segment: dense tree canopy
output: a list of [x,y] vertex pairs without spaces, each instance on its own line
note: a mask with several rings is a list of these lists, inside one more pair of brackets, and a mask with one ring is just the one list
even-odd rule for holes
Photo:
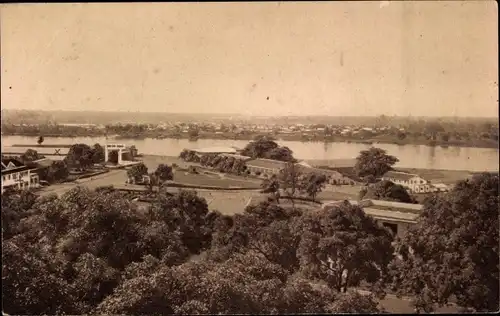
[[281,147],[273,140],[267,137],[257,137],[254,141],[250,142],[242,151],[242,155],[247,156],[254,158],[263,158],[290,162],[294,162],[293,153],[288,147]]
[[320,210],[307,215],[299,226],[302,236],[297,252],[304,272],[310,277],[324,280],[332,287],[339,291],[344,291],[349,287],[356,286],[363,280],[368,281],[379,288],[386,278],[387,273],[386,268],[392,257],[393,249],[391,245],[392,239],[390,232],[377,224],[372,218],[366,215],[360,207],[351,205],[347,202],[332,209]]
[[[288,210],[268,202],[249,206],[241,215],[227,216],[209,210],[206,202],[190,190],[171,195],[160,192],[147,212],[140,211],[126,196],[110,187],[93,191],[80,186],[58,197],[54,195],[38,198],[30,192],[19,192],[4,196],[2,200],[3,260],[3,284],[5,312],[12,314],[87,314],[104,313],[137,314],[249,313],[253,314],[306,312],[315,313],[338,311],[374,311],[375,300],[364,296],[355,307],[347,306],[358,294],[340,293],[319,278],[310,279],[302,272],[309,263],[301,259],[303,249],[299,246],[304,233],[301,210]],[[21,266],[24,272],[18,273]]]
[[28,149],[20,158],[24,163],[31,162],[41,159],[45,158],[44,156],[39,154],[36,150],[32,149]]
[[127,171],[127,176],[131,179],[136,183],[138,183],[142,182],[144,176],[148,175],[148,169],[145,165],[144,163],[140,163],[133,166],[129,169]]
[[368,150],[362,150],[356,160],[355,168],[356,175],[359,177],[370,177],[375,178],[383,176],[388,171],[392,170],[392,166],[399,161],[396,157],[387,154],[385,150],[378,148],[373,147]]
[[459,182],[450,193],[442,197],[436,196],[426,201],[424,212],[420,221],[399,243],[399,251],[402,257],[393,263],[394,286],[402,293],[416,295],[416,307],[422,311],[431,311],[435,304],[443,305],[453,300],[463,307],[469,307],[479,311],[497,311],[499,307],[499,228],[498,174],[483,174],[474,177],[473,179]]
[[[400,256],[394,256],[392,235],[359,207],[347,203],[313,211],[284,207],[270,201],[250,205],[241,213],[226,215],[209,210],[207,202],[193,191],[182,191],[171,195],[160,189],[145,211],[126,194],[108,187],[93,191],[83,187],[77,187],[60,196],[52,195],[40,197],[28,191],[4,193],[2,197],[2,283],[4,311],[9,314],[227,314],[336,313],[378,313],[377,301],[384,293],[384,287],[390,280],[402,293],[415,295],[419,309],[427,311],[433,303],[444,303],[452,298],[464,306],[486,311],[498,308],[498,175],[481,175],[471,180],[459,183],[453,191],[443,197],[434,197],[427,201],[421,222],[396,244]],[[363,283],[368,285],[375,296],[359,295],[354,289]]]
[[169,180],[173,180],[173,171],[172,167],[167,165],[168,164],[159,164],[156,170],[155,169],[155,174],[161,182],[164,182]]

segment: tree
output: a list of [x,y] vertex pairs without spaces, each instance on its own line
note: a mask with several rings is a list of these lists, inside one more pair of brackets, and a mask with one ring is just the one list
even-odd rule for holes
[[311,173],[303,177],[303,182],[300,186],[302,191],[308,195],[309,197],[313,199],[313,202],[316,198],[317,194],[321,192],[324,188],[326,184],[327,180],[326,176],[323,174]]
[[365,193],[361,198],[368,199],[384,200],[389,201],[393,201],[405,203],[416,203],[415,199],[414,199],[402,185],[395,184],[387,180],[383,180],[370,186],[369,186]]
[[381,312],[377,305],[377,303],[372,295],[363,295],[354,291],[352,291],[345,294],[346,295],[337,296],[337,298],[330,308],[329,312],[333,314],[349,313],[356,314],[377,314]]
[[247,156],[254,158],[264,158],[265,154],[272,150],[279,147],[277,143],[273,140],[269,138],[265,137],[257,137],[255,140],[246,145],[242,152],[242,155]]
[[160,196],[151,206],[150,213],[151,219],[162,221],[169,225],[171,230],[177,230],[180,238],[189,251],[196,254],[205,249],[211,244],[211,232],[206,225],[206,217],[208,213],[208,206],[205,199],[198,197],[195,191],[183,191],[173,196]]
[[75,300],[71,295],[70,286],[62,278],[60,274],[52,268],[48,258],[43,256],[35,247],[29,247],[29,245],[18,245],[11,240],[2,242],[2,281],[3,311],[13,315],[54,314],[58,314],[62,309],[72,314],[71,309],[71,302]]
[[77,144],[71,146],[67,155],[65,159],[67,164],[71,167],[77,168],[81,170],[85,170],[87,168],[92,165],[92,158],[93,152],[90,146],[81,143]]
[[48,176],[48,180],[46,181],[61,181],[66,179],[69,175],[69,171],[67,166],[65,162],[63,161],[55,161],[51,163],[53,164],[49,167]]
[[272,149],[266,153],[265,153],[263,158],[282,161],[290,162],[294,162],[296,161],[293,157],[293,152],[287,147],[278,147]]
[[29,149],[20,157],[23,162],[32,162],[41,159],[45,158],[44,157],[43,155],[39,155],[37,151],[32,149]]
[[95,164],[104,162],[105,158],[105,149],[99,144],[97,143],[93,145],[92,152],[92,162]]
[[388,263],[392,260],[393,249],[391,245],[392,239],[390,232],[376,223],[374,219],[364,213],[360,207],[351,205],[347,202],[331,209],[325,209],[306,214],[296,227],[297,234],[302,235],[299,247],[297,251],[303,273],[311,278],[324,280],[332,287],[340,292],[345,292],[348,287],[356,286],[363,280],[372,284],[372,288],[380,290],[386,279]]
[[448,142],[450,137],[451,136],[447,133],[443,133],[442,135],[441,133],[441,140],[444,142]]
[[157,186],[159,190],[160,182],[159,178],[155,173],[151,173],[149,174],[148,175],[148,180],[147,185],[150,192],[152,192],[154,187]]
[[397,134],[398,139],[400,140],[404,140],[407,136],[405,132],[399,131]]
[[162,183],[167,181],[169,180],[173,180],[173,171],[172,167],[171,167],[166,164],[159,164],[157,168],[154,173],[159,179]]
[[39,136],[38,141],[37,139],[37,144],[40,145],[44,142],[44,137],[43,136]]
[[288,162],[282,170],[280,170],[279,177],[280,186],[285,192],[294,206],[294,201],[293,199],[298,191],[302,189],[301,174],[296,164],[292,162]]
[[248,144],[242,151],[242,155],[248,156],[254,158],[263,158],[284,161],[296,161],[293,157],[293,152],[289,148],[285,147],[281,147],[271,138],[264,136],[259,136],[253,141]]
[[269,178],[265,178],[261,184],[262,189],[261,193],[269,193],[273,195],[277,203],[279,203],[279,199],[280,197],[279,193],[280,187],[280,183],[276,175],[273,175]]
[[392,170],[392,166],[399,161],[396,157],[387,154],[385,150],[378,148],[373,147],[368,150],[364,150],[360,152],[360,154],[356,159],[356,163],[354,168],[355,172],[358,177],[368,177],[366,176],[380,177],[384,175],[388,171]]
[[199,132],[198,128],[196,128],[192,127],[194,128],[189,128],[189,129],[188,133],[189,137],[194,138],[198,137],[200,133]]
[[425,201],[424,210],[417,225],[407,233],[398,244],[398,250],[401,255],[399,259],[395,259],[391,267],[394,285],[400,294],[416,296],[415,304],[418,311],[431,312],[435,305],[442,306],[454,298],[461,307],[472,308],[479,312],[497,311],[499,307],[499,269],[498,194],[498,174],[480,174],[468,180],[458,182],[454,189],[444,196],[435,196]]
[[138,183],[142,182],[144,176],[148,175],[148,168],[143,164],[145,163],[140,163],[138,164],[133,166],[129,169],[127,171],[127,176],[136,183]]

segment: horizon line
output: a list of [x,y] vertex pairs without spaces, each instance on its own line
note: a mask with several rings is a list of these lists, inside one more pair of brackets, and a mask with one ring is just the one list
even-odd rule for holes
[[222,113],[218,112],[206,113],[193,113],[171,112],[145,111],[136,111],[114,110],[64,110],[56,109],[52,110],[40,109],[26,109],[2,108],[1,111],[16,111],[39,112],[64,112],[83,113],[87,112],[108,113],[122,113],[145,114],[159,114],[182,115],[203,115],[207,116],[212,115],[235,116],[244,117],[274,117],[278,118],[295,117],[356,117],[360,118],[365,117],[379,117],[383,116],[388,117],[402,117],[425,118],[496,118],[499,116],[468,116],[452,115],[446,116],[414,115],[408,114],[404,115],[398,114],[389,114],[367,115],[343,115],[321,114],[305,114],[283,115],[264,115],[252,114],[230,113]]

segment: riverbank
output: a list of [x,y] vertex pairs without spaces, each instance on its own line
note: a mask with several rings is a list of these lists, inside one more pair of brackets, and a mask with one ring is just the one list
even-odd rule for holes
[[[401,146],[408,145],[421,145],[439,147],[452,147],[450,146],[473,148],[499,148],[499,142],[492,139],[478,139],[464,140],[450,139],[446,141],[440,139],[436,140],[429,140],[422,137],[418,138],[410,137],[401,140],[396,135],[379,135],[371,137],[364,137],[333,135],[334,136],[294,134],[285,134],[247,133],[243,134],[229,133],[200,133],[197,137],[192,137],[187,133],[172,134],[152,131],[145,132],[140,134],[105,135],[106,133],[99,131],[87,131],[76,134],[66,133],[42,133],[44,137],[66,137],[70,138],[83,137],[108,137],[117,140],[134,140],[157,139],[167,139],[188,140],[194,143],[199,140],[239,140],[252,141],[256,136],[263,135],[271,136],[279,141],[318,142],[331,143],[349,143],[366,144],[370,145],[375,144],[388,144]],[[34,132],[10,131],[8,132],[3,132],[2,136],[16,136],[39,137],[41,132]]]

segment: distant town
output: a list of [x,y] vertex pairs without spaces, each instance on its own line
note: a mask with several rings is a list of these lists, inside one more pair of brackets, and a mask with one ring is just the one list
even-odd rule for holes
[[320,123],[282,123],[270,121],[264,122],[249,119],[245,121],[241,119],[210,122],[203,120],[178,121],[170,120],[154,123],[126,123],[122,122],[114,123],[68,123],[27,116],[17,115],[7,112],[2,119],[2,135],[14,135],[35,136],[42,135],[46,137],[109,136],[125,139],[137,139],[154,138],[158,139],[171,138],[196,140],[201,139],[222,139],[251,140],[258,136],[266,135],[281,140],[301,141],[344,142],[406,144],[492,148],[498,148],[498,121],[473,119],[467,120],[432,120],[400,118],[381,116],[362,121],[355,124],[342,123],[335,119],[336,124]]

